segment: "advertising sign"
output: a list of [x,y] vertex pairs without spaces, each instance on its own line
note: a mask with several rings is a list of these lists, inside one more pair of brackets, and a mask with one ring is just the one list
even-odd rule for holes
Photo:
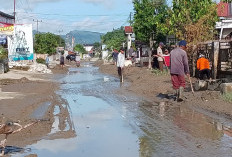
[[8,57],[10,61],[29,60],[33,60],[33,39],[32,28],[32,24],[28,24],[26,25],[15,25],[14,28],[14,32],[12,36],[8,36]]
[[5,35],[0,35],[0,45],[2,45],[2,46],[7,44],[7,36]]
[[12,25],[3,25],[1,26],[0,27],[0,35],[13,35],[14,30],[14,26]]

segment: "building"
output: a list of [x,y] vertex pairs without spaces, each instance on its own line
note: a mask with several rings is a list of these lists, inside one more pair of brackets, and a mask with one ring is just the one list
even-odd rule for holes
[[217,6],[217,12],[218,16],[220,19],[220,21],[216,23],[216,29],[218,30],[219,34],[219,38],[220,40],[225,39],[232,39],[232,3],[219,2]]
[[93,49],[94,45],[92,44],[84,44],[83,47],[85,48],[86,52],[89,52]]
[[0,27],[2,27],[6,25],[13,25],[15,20],[15,17],[11,15],[4,13],[0,11]]

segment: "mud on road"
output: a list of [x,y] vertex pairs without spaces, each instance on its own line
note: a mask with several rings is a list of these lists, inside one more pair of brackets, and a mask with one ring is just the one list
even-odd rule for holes
[[[126,91],[129,91],[141,96],[154,102],[161,102],[165,101],[174,104],[178,103],[174,101],[173,97],[175,92],[172,88],[171,80],[170,75],[156,75],[149,70],[145,67],[142,68],[138,67],[126,67],[124,75],[125,79],[131,84],[123,89]],[[194,95],[192,94],[190,84],[188,80],[186,80],[187,84],[185,91],[185,101],[177,104],[183,104],[192,107],[199,107],[204,109],[210,112],[214,112],[218,114],[232,116],[232,107],[231,103],[224,101],[219,91],[195,91]],[[110,64],[104,64],[100,61],[95,65],[99,67],[100,71],[104,73],[113,75],[117,78],[117,66]],[[193,79],[193,83],[197,80]],[[121,92],[123,91],[118,91]]]

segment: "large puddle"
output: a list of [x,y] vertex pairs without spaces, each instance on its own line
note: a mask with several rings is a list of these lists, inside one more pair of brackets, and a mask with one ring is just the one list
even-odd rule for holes
[[[188,108],[184,106],[176,106],[163,102],[159,104],[147,101],[140,97],[130,94],[116,95],[114,90],[120,88],[119,79],[98,73],[98,68],[92,66],[88,62],[86,65],[80,68],[70,68],[69,73],[63,78],[59,80],[62,85],[61,90],[57,92],[68,103],[54,108],[54,117],[55,121],[52,128],[51,133],[38,142],[25,148],[23,152],[14,154],[11,156],[18,156],[34,154],[43,157],[62,157],[66,156],[71,157],[178,157],[191,157],[202,156],[206,157],[217,156],[231,157],[232,143],[232,122],[230,119],[217,116],[217,115],[200,110]],[[61,118],[61,112],[68,113],[68,116]],[[39,112],[35,112],[40,118]]]

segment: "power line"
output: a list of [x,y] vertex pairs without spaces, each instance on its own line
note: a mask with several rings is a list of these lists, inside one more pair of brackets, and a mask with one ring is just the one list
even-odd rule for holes
[[37,22],[37,35],[38,33],[38,23],[43,21],[41,20],[35,20],[33,19],[34,22]]
[[55,15],[60,16],[127,16],[129,15],[117,14],[111,14],[113,15],[105,14],[100,14],[98,15],[94,14],[96,15],[90,14],[83,15],[71,14],[56,14],[44,13],[40,13],[26,12],[19,12],[22,13],[26,13],[40,15],[46,15],[57,16]]

